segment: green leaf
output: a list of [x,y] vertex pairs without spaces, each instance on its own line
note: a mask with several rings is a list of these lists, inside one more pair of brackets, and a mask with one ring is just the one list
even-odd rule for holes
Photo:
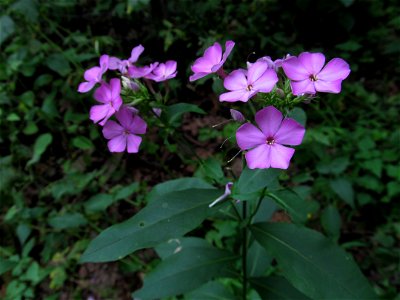
[[64,56],[65,55],[60,54],[56,53],[58,54],[52,54],[46,59],[45,63],[47,67],[56,72],[61,76],[63,77],[69,74],[70,74],[71,70],[70,65],[68,61]]
[[249,199],[248,196],[257,192],[266,187],[269,187],[273,185],[276,185],[276,181],[280,171],[276,169],[268,168],[270,169],[256,169],[252,170],[247,167],[242,171],[238,181],[233,186],[233,190],[232,197],[236,199],[245,200]]
[[327,234],[335,239],[338,239],[340,235],[341,219],[340,215],[336,207],[329,205],[329,206],[325,208],[321,215],[321,222],[322,226]]
[[306,222],[311,215],[318,209],[318,204],[313,201],[307,201],[303,199],[295,192],[288,189],[277,191],[273,193],[268,193],[267,196],[274,200],[280,207],[289,213],[293,222],[298,223],[302,223]]
[[251,230],[255,238],[267,251],[272,256],[277,260],[279,267],[283,274],[291,283],[294,287],[308,296],[313,299],[358,299],[363,300],[376,298],[367,280],[362,274],[350,255],[338,246],[318,232],[292,224],[284,223],[259,223],[252,226]]
[[147,196],[147,199],[150,203],[154,198],[158,198],[161,195],[175,191],[181,191],[191,189],[213,189],[214,187],[210,184],[199,178],[191,177],[181,178],[167,181],[156,185]]
[[305,300],[309,299],[309,298],[293,287],[284,277],[276,276],[270,276],[267,277],[250,278],[250,285],[257,291],[260,296],[262,300],[271,300],[269,299],[278,300]]
[[292,118],[302,125],[305,126],[306,126],[306,122],[307,118],[306,114],[304,110],[298,107],[296,107],[292,110],[291,110],[288,116],[290,118]]
[[12,261],[8,260],[5,259],[0,257],[0,275],[5,274],[3,273],[7,272],[12,269],[17,265],[17,262]]
[[20,224],[19,224],[16,230],[17,235],[21,245],[24,245],[25,242],[29,236],[31,232],[31,228],[26,224],[22,224],[24,223]]
[[181,116],[185,113],[189,112],[193,112],[201,114],[205,114],[204,110],[203,110],[196,105],[192,104],[184,103],[178,103],[167,107],[165,112],[166,112],[167,117],[170,124],[179,124],[179,120]]
[[84,136],[79,136],[74,138],[73,137],[72,142],[73,146],[80,149],[85,150],[93,149],[94,147],[94,145],[91,140]]
[[[269,220],[272,216],[275,211],[276,211],[277,207],[275,203],[272,199],[268,197],[264,197],[261,203],[257,212],[254,216],[252,222],[253,223],[261,222],[265,222]],[[255,205],[258,205],[254,202],[249,202]]]
[[144,300],[149,299],[160,299],[185,293],[191,291],[212,279],[218,277],[227,277],[235,274],[230,265],[237,259],[237,256],[229,252],[218,249],[208,245],[184,248],[162,261],[153,271],[146,275],[142,289],[134,293],[133,297]]
[[340,157],[333,160],[319,162],[316,167],[318,172],[321,174],[339,174],[345,171],[347,167],[349,164],[349,157]]
[[362,168],[363,168],[370,171],[379,178],[381,177],[383,167],[383,163],[381,159],[375,158],[377,159],[368,160],[364,162],[361,164]]
[[208,206],[211,202],[224,192],[214,189],[210,190],[202,189],[191,189],[183,191],[173,192],[154,197],[152,202],[127,221],[110,227],[105,230],[97,237],[92,241],[81,258],[81,262],[96,262],[113,261],[121,258],[137,250],[154,246],[169,239],[181,236],[195,228],[209,215],[213,212]]
[[15,29],[15,24],[13,20],[9,16],[5,15],[4,15],[0,17],[0,45],[10,36],[14,33]]
[[212,300],[230,300],[237,299],[223,284],[215,281],[212,281],[207,283],[199,288],[185,295],[184,299],[189,300],[203,299]]
[[352,207],[354,208],[354,193],[352,185],[350,181],[346,179],[342,178],[338,178],[340,179],[331,180],[330,182],[330,186],[335,193],[344,201]]
[[32,158],[28,161],[26,166],[28,167],[33,164],[39,161],[42,155],[46,150],[47,148],[51,143],[53,138],[51,134],[50,133],[46,133],[41,135],[36,139],[33,149],[33,154]]
[[189,248],[204,247],[208,247],[210,244],[205,240],[200,238],[194,237],[182,237],[178,238],[175,238],[171,239],[164,243],[159,244],[155,248],[155,250],[160,258],[164,260],[168,257],[174,254],[179,252],[183,249]]
[[132,195],[134,193],[138,191],[139,187],[139,183],[135,182],[131,184],[127,186],[126,186],[119,190],[115,193],[113,201],[115,202],[121,200],[125,199]]
[[82,226],[87,224],[87,221],[83,215],[79,213],[68,213],[70,214],[65,214],[63,215],[50,218],[48,221],[51,226],[56,229],[63,229],[74,228]]
[[224,173],[222,169],[221,164],[218,160],[213,158],[209,158],[202,164],[201,165],[199,170],[203,171],[204,176],[214,180],[217,182],[222,182],[224,179]]
[[250,277],[256,277],[264,275],[265,272],[270,265],[273,259],[259,243],[255,240],[254,240],[247,253],[247,272]]
[[86,202],[84,204],[85,213],[90,214],[105,210],[114,202],[113,200],[113,196],[108,194],[101,193],[93,196]]

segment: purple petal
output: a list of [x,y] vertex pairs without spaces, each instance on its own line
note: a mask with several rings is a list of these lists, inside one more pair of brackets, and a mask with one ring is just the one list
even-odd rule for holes
[[111,139],[124,133],[124,128],[114,121],[110,121],[110,119],[104,126],[102,131],[103,135],[106,139]]
[[315,94],[316,93],[315,89],[314,84],[309,78],[306,79],[302,81],[292,81],[290,82],[293,95],[311,94]]
[[322,80],[318,80],[315,82],[314,83],[316,91],[320,92],[335,93],[340,93],[341,89],[342,78],[338,80],[334,81],[331,82]]
[[286,169],[289,167],[290,161],[295,151],[293,148],[289,148],[276,143],[269,147],[271,148],[270,153],[271,167],[273,168]]
[[309,73],[314,75],[318,74],[321,70],[325,63],[325,56],[321,53],[314,53],[304,52],[299,55],[298,59],[301,64],[306,68]]
[[263,61],[258,61],[251,65],[251,66],[248,70],[247,79],[248,77],[247,81],[250,86],[250,84],[252,85],[265,73],[268,68],[268,63],[267,63]]
[[143,139],[139,136],[133,135],[134,134],[131,134],[127,135],[127,152],[130,153],[136,153],[139,151],[139,147],[142,140]]
[[238,90],[236,91],[235,91],[224,93],[219,96],[219,101],[224,102],[224,101],[229,102],[235,102],[237,101],[246,102],[256,93],[250,93],[249,91],[243,90]]
[[144,47],[141,45],[137,45],[139,46],[134,47],[131,52],[131,57],[130,55],[129,62],[131,63],[135,63],[144,50]]
[[172,60],[170,60],[165,63],[165,69],[166,67],[165,73],[169,75],[170,74],[174,74],[172,73],[176,72],[177,66],[177,62]]
[[242,90],[247,88],[247,80],[245,75],[243,71],[241,70],[236,70],[232,72],[224,79],[224,87],[229,90],[233,91],[238,90]]
[[279,80],[277,75],[274,69],[269,69],[264,72],[264,73],[260,78],[253,83],[253,89],[264,93],[268,93],[273,89],[275,85],[278,81]]
[[98,123],[100,121],[99,125],[104,125],[109,118],[114,114],[115,110],[108,104],[105,104],[101,105],[96,105],[91,107],[90,112],[90,118],[94,123]]
[[292,146],[299,145],[300,145],[303,139],[305,132],[305,128],[300,124],[294,120],[290,118],[285,118],[287,119],[284,119],[279,129],[274,136],[275,142],[279,144],[292,145]]
[[89,82],[83,82],[79,84],[78,88],[78,92],[83,93],[85,93],[89,91],[93,88],[96,83],[95,81],[91,81]]
[[244,122],[245,120],[245,118],[241,112],[237,110],[231,109],[230,108],[230,113],[233,120],[240,122]]
[[192,75],[189,77],[189,81],[192,82],[204,77],[210,74],[211,73],[206,72],[208,73],[201,72],[200,73],[196,73]]
[[222,57],[222,63],[225,63],[226,59],[227,59],[233,49],[235,45],[236,44],[232,41],[226,41],[225,46],[225,51]]
[[125,106],[124,106],[116,113],[116,117],[123,127],[129,131],[130,133],[137,134],[144,134],[146,133],[147,125],[146,123],[143,119],[136,115],[134,113],[132,110]]
[[116,78],[114,78],[110,80],[111,96],[112,99],[116,99],[116,98],[120,97],[121,88],[121,84],[120,79]]
[[281,125],[283,117],[281,112],[273,106],[269,106],[261,110],[256,113],[255,118],[256,122],[266,137],[274,137],[275,134],[278,130]]
[[240,149],[245,150],[250,149],[259,145],[267,143],[266,142],[267,137],[255,126],[250,123],[245,123],[237,130],[236,135],[237,142]]
[[335,58],[328,62],[328,63],[317,76],[318,79],[326,81],[335,81],[340,79],[343,80],[348,76],[350,72],[350,68],[347,62],[340,58]]
[[222,49],[220,44],[216,42],[215,41],[214,45],[206,49],[203,57],[209,61],[212,65],[215,65],[221,62],[222,56]]
[[110,87],[107,83],[103,82],[102,82],[100,87],[96,89],[93,95],[94,98],[98,101],[104,103],[110,102],[112,100],[112,96],[111,92]]
[[85,80],[91,82],[89,81],[99,82],[101,79],[101,71],[100,67],[95,66],[85,71],[84,76],[84,78]]
[[245,154],[246,161],[249,168],[250,169],[257,169],[255,168],[263,169],[268,168],[271,166],[271,162],[270,155],[271,147],[268,145],[264,143],[253,149],[249,151]]
[[211,70],[213,66],[212,62],[211,62],[207,59],[203,57],[201,57],[197,59],[196,60],[192,66],[191,65],[191,70],[195,73],[212,73],[212,70]]
[[122,62],[119,58],[115,57],[110,57],[109,60],[109,66],[108,66],[110,70],[115,70],[119,69],[120,66]]
[[283,62],[282,65],[283,70],[287,77],[291,80],[301,81],[307,79],[309,79],[310,74],[304,66],[299,61],[297,57],[291,57]]
[[102,75],[106,72],[109,66],[109,56],[107,55],[102,55],[100,58],[99,63],[100,61],[101,75]]
[[110,152],[121,152],[125,151],[127,142],[127,138],[126,135],[120,135],[111,139],[108,143],[108,147]]
[[135,115],[131,124],[129,128],[130,132],[136,134],[145,134],[147,129],[147,125],[145,121],[140,117],[137,115]]

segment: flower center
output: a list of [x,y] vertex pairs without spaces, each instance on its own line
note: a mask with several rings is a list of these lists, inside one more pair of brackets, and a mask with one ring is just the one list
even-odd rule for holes
[[125,129],[124,128],[123,134],[125,135],[129,135],[130,134],[129,130]]
[[313,82],[317,81],[318,80],[316,76],[316,75],[313,74],[309,76],[309,79]]
[[273,137],[268,137],[266,141],[266,144],[271,145],[272,145],[276,142],[275,141]]
[[254,88],[253,87],[252,85],[248,85],[246,89],[246,91],[250,91]]

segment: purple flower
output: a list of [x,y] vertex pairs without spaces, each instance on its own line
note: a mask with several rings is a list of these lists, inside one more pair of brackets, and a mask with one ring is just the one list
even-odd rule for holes
[[126,60],[122,60],[118,58],[114,57],[110,57],[109,65],[109,69],[112,70],[117,70],[117,69],[123,74],[127,73],[127,71],[128,67],[132,66],[138,59],[141,54],[144,50],[144,48],[142,45],[138,45],[132,49],[130,58]]
[[214,73],[221,69],[227,58],[230,54],[235,44],[233,41],[227,41],[225,44],[225,51],[222,55],[222,49],[220,44],[216,42],[214,45],[206,49],[203,56],[197,59],[191,67],[191,68],[194,73],[189,79],[191,82],[199,79],[208,75],[209,74]]
[[234,71],[227,76],[224,81],[224,87],[231,91],[220,95],[219,100],[224,101],[233,102],[238,101],[247,102],[248,100],[259,92],[267,93],[272,90],[278,80],[277,74],[273,69],[269,69],[268,63],[261,61],[253,64],[249,67],[247,72],[241,69]]
[[305,128],[294,120],[290,118],[283,118],[282,113],[273,106],[269,106],[256,113],[255,118],[259,128],[249,123],[243,124],[236,132],[237,143],[242,150],[248,150],[245,156],[249,169],[261,168],[274,168],[287,169],[295,150],[291,148],[282,145],[300,145],[305,133]]
[[100,83],[102,80],[102,76],[107,70],[109,66],[109,56],[107,55],[102,55],[99,60],[100,66],[96,66],[89,69],[85,71],[84,76],[85,82],[80,83],[78,88],[78,92],[83,93],[85,93],[89,91],[93,88],[96,83]]
[[137,115],[135,111],[129,108],[124,106],[116,113],[116,117],[119,123],[111,120],[107,122],[103,128],[103,134],[106,139],[109,139],[108,146],[110,152],[124,152],[126,149],[128,153],[137,153],[143,137],[138,136],[138,134],[146,134],[147,125],[145,121]]
[[146,75],[145,78],[153,80],[157,82],[161,82],[175,77],[177,73],[176,68],[177,70],[177,62],[172,60],[165,62],[165,64],[163,63],[158,64],[158,66],[152,70],[150,74]]
[[209,205],[210,208],[227,198],[231,193],[232,185],[233,187],[233,182],[228,182],[225,186],[225,190],[224,194],[219,197],[215,200]]
[[341,90],[341,82],[349,75],[350,71],[349,65],[342,58],[335,58],[328,62],[328,63],[324,68],[325,60],[325,56],[321,53],[314,53],[304,52],[299,55],[299,57],[292,57],[286,60],[282,63],[282,67],[286,75],[291,81],[291,87],[294,95],[311,94],[315,94],[316,92],[339,93]]
[[140,78],[145,77],[151,73],[159,64],[158,62],[153,62],[155,63],[152,63],[148,66],[139,67],[135,66],[132,66],[128,68],[128,71],[129,77],[134,78]]
[[112,115],[117,111],[118,111],[123,102],[120,94],[121,88],[121,84],[119,79],[113,78],[115,79],[111,79],[110,84],[103,82],[99,88],[94,92],[94,98],[99,102],[103,104],[93,106],[90,110],[90,119],[95,123],[99,122],[99,124],[103,126]]

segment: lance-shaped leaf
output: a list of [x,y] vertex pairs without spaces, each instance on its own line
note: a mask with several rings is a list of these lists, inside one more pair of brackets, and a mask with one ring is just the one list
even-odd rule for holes
[[278,300],[294,300],[292,299],[301,300],[308,300],[310,299],[292,286],[284,277],[276,276],[271,276],[269,277],[264,277],[250,278],[250,283],[253,288],[257,291],[260,296],[262,300],[267,300],[271,299]]
[[173,296],[182,294],[193,290],[214,278],[219,277],[227,277],[236,276],[232,266],[233,263],[238,257],[232,253],[215,248],[209,245],[204,241],[204,243],[196,243],[180,248],[178,252],[165,258],[153,271],[145,276],[143,288],[133,294],[133,298],[142,300],[153,299],[162,299]]
[[267,251],[271,255],[277,260],[278,264],[284,275],[296,289],[313,299],[358,299],[363,300],[376,298],[367,280],[362,274],[350,255],[338,246],[318,232],[292,224],[280,223],[259,223],[252,226],[251,230],[255,238]]
[[203,299],[212,300],[232,300],[239,299],[239,297],[235,297],[235,295],[230,292],[225,285],[219,282],[215,281],[210,281],[196,290],[185,295],[184,299],[187,300]]
[[121,258],[137,250],[154,246],[169,239],[181,236],[197,227],[214,210],[210,210],[208,206],[211,202],[224,192],[216,189],[189,189],[182,191],[174,192],[163,194],[156,198],[146,207],[127,221],[110,227],[105,230],[91,242],[81,258],[81,262],[100,262],[113,261]]

